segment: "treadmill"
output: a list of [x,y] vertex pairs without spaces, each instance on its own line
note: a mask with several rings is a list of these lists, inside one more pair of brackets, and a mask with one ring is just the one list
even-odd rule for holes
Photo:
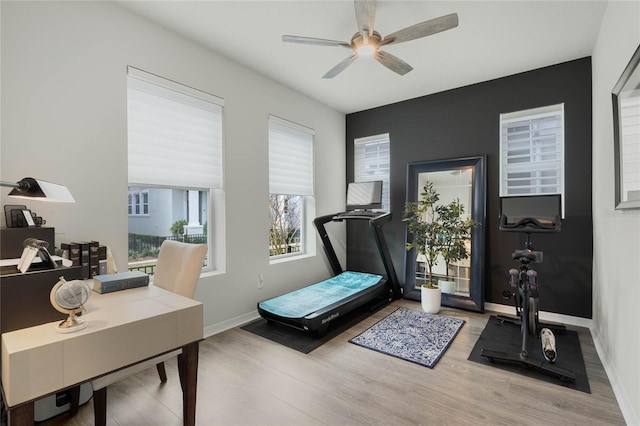
[[[391,213],[370,211],[367,207],[381,205],[382,181],[366,182],[350,183],[347,196],[347,207],[352,209],[344,212],[322,216],[315,219],[314,224],[320,236],[334,276],[328,279],[271,299],[266,300],[258,303],[258,311],[263,318],[320,336],[324,335],[332,323],[355,309],[370,303],[372,310],[402,296],[401,290],[382,229],[391,219]],[[371,273],[343,270],[338,259],[325,227],[329,222],[342,222],[346,220],[367,220],[385,269],[386,276]]]

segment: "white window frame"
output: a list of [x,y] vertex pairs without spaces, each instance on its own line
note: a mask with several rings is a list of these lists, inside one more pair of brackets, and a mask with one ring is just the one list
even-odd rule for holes
[[[527,196],[560,194],[562,199],[562,217],[564,218],[565,205],[564,114],[564,103],[531,109],[500,114],[500,197],[519,196]],[[518,178],[510,178],[509,174],[534,172],[537,176],[524,177],[520,179],[536,182],[526,186],[510,185],[510,183],[517,182]],[[509,143],[516,144],[507,138],[508,129],[513,129],[517,126],[530,129],[520,132],[519,146],[515,147]],[[537,127],[546,122],[551,122],[555,120],[558,126],[542,129],[550,133],[543,136],[536,134]],[[551,185],[548,181],[552,179],[556,179],[554,190],[547,190]],[[544,172],[554,172],[557,177],[541,176]],[[518,189],[526,191],[515,193],[510,191],[510,189]],[[555,138],[555,142],[552,146],[548,141]]]
[[[376,135],[354,139],[354,182],[360,182],[382,180],[383,184],[382,204],[381,211],[390,212],[390,137],[389,133],[385,133]],[[376,147],[377,154],[375,159],[369,159],[365,158],[366,150],[368,148]]]
[[[133,67],[128,65],[127,70],[129,136],[128,141],[129,176],[128,181],[129,187],[152,187],[203,191],[207,192],[208,231],[207,240],[209,247],[207,258],[208,264],[202,271],[224,272],[226,263],[225,243],[225,199],[223,182],[224,174],[224,99],[199,90]],[[215,118],[216,127],[208,127],[207,134],[198,140],[187,143],[188,139],[182,139],[178,146],[173,138],[167,143],[168,136],[180,137],[179,131],[163,129],[150,136],[142,137],[135,133],[145,134],[138,128],[132,128],[131,109],[135,98],[145,93],[150,93],[156,96],[161,103],[163,99],[169,104],[182,105],[178,110],[185,108],[185,115],[195,122],[201,120],[197,114]],[[203,150],[197,146],[203,146],[203,140],[213,142]],[[152,122],[148,127],[153,131],[158,126]],[[148,157],[151,152],[156,156],[151,161]]]
[[[315,178],[315,131],[310,128],[273,115],[268,115],[269,174],[269,194],[302,196],[302,210],[300,220],[300,248],[298,252],[276,255],[269,255],[270,263],[276,263],[308,256],[315,255],[316,240],[312,221],[315,216],[315,198],[314,194]],[[287,135],[284,139],[274,140],[274,138],[280,131]],[[293,168],[288,165],[300,160],[300,167]]]

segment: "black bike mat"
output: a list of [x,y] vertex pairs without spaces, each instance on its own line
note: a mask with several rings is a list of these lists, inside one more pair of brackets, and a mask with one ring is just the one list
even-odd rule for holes
[[239,328],[306,354],[317,348],[366,318],[384,306],[378,306],[374,308],[369,305],[365,305],[354,310],[345,315],[338,320],[333,321],[327,333],[320,337],[308,332],[303,331],[289,326],[260,318],[250,322]]
[[[575,375],[575,381],[566,381],[540,370],[520,364],[496,360],[491,361],[481,355],[482,349],[518,354],[520,353],[522,341],[520,326],[510,323],[501,321],[495,316],[491,316],[486,326],[467,359],[491,367],[501,369],[522,375],[587,393],[591,393],[578,334],[575,330],[554,331],[556,343],[557,359],[553,366],[573,371]],[[536,362],[547,363],[543,356],[540,339],[534,336],[529,336],[527,348],[528,352],[528,359]]]

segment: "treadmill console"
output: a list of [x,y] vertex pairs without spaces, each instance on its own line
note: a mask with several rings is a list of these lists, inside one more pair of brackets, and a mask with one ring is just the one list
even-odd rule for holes
[[362,182],[349,182],[347,189],[346,209],[355,211],[360,210],[365,210],[378,209],[382,207],[383,181],[366,181]]

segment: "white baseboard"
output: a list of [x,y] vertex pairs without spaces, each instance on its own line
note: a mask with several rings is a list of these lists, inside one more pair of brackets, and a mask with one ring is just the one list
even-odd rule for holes
[[[539,311],[539,319],[543,322],[548,321],[546,322],[558,323],[592,329],[592,320],[587,318],[577,317],[554,313],[551,312]],[[513,305],[506,305],[490,303],[484,303],[485,310],[508,315],[515,316],[515,309]]]
[[256,309],[254,311],[232,318],[228,320],[205,327],[204,332],[204,337],[206,338],[211,336],[242,325],[243,325],[260,317]]
[[605,370],[615,396],[624,418],[627,425],[640,425],[640,413],[636,412],[634,405],[629,398],[627,393],[620,379],[620,376],[615,368],[614,368],[607,350],[599,336],[595,331],[595,329],[591,329],[591,332],[596,350]]

